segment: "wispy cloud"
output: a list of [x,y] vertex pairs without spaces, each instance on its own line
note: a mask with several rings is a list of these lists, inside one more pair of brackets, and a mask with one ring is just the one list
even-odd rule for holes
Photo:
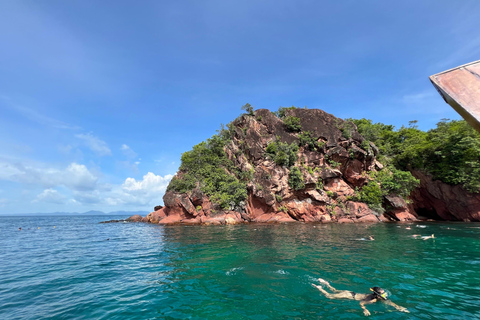
[[120,149],[125,156],[129,159],[133,159],[137,158],[138,154],[134,151],[127,145],[123,143]]
[[75,137],[83,141],[84,144],[99,156],[103,156],[112,155],[111,151],[106,142],[91,134],[92,133],[88,133],[86,134],[79,134],[75,135]]
[[26,107],[20,104],[13,101],[12,99],[5,95],[0,95],[0,101],[3,107],[8,108],[16,112],[21,115],[25,118],[31,121],[41,125],[55,128],[60,129],[77,130],[81,128],[67,123],[49,116],[41,113],[37,111],[32,108]]
[[426,91],[415,93],[405,95],[402,97],[403,101],[407,104],[420,104],[424,103],[429,100],[433,97],[436,97],[436,92],[433,90],[428,90],[430,91]]
[[480,8],[478,1],[472,7],[472,3],[465,3],[459,2],[457,11],[452,13],[451,21],[455,22],[452,26],[448,35],[452,42],[450,49],[449,47],[451,53],[441,60],[436,64],[437,68],[441,71],[474,61],[479,59],[480,53],[480,36],[478,33],[479,22],[477,13]]
[[464,44],[452,50],[451,54],[436,64],[436,68],[441,71],[452,68],[474,61],[478,60],[480,55],[480,36],[476,36],[463,43]]

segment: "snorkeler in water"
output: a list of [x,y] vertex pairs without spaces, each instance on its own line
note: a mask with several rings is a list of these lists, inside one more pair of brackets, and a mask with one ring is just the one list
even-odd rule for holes
[[320,285],[311,284],[324,294],[327,298],[332,299],[349,299],[353,300],[360,301],[360,305],[363,310],[364,316],[369,316],[370,312],[366,309],[365,305],[374,303],[378,301],[382,301],[398,310],[399,311],[409,313],[407,308],[399,306],[388,299],[387,292],[383,289],[379,287],[373,287],[369,289],[373,293],[367,294],[356,293],[352,291],[344,290],[338,290],[331,286],[326,280],[319,278],[319,282],[324,285],[332,291],[332,294],[323,289]]

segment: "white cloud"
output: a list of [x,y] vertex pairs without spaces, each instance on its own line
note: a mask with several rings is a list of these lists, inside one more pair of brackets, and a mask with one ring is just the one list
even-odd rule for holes
[[156,191],[164,190],[173,176],[174,175],[167,175],[164,177],[155,174],[151,172],[148,172],[141,181],[137,181],[133,178],[127,178],[122,186],[124,190],[128,192],[149,191],[158,192]]
[[67,187],[74,190],[78,191],[93,190],[97,185],[98,177],[93,174],[89,171],[85,165],[75,164],[77,163],[71,163],[68,167],[63,173],[63,183]]
[[[22,184],[22,190],[36,190],[39,186],[44,191],[24,195],[26,202],[32,202],[40,204],[58,204],[88,206],[96,208],[104,206],[111,208],[115,206],[142,208],[149,208],[162,203],[162,198],[173,175],[169,174],[162,176],[149,172],[140,179],[129,177],[119,184],[100,183],[98,175],[88,169],[85,165],[74,162],[63,168],[55,168],[40,164],[23,163],[19,161],[0,159],[0,180],[14,182]],[[8,203],[2,199],[0,206],[4,206]],[[66,194],[73,194],[67,198]]]
[[142,180],[138,180],[128,177],[123,184],[113,190],[110,196],[105,199],[106,203],[112,205],[136,205],[149,206],[156,205],[160,203],[168,185],[173,176],[171,173],[164,176],[156,175],[149,171],[146,175],[144,175]]
[[0,207],[2,207],[9,203],[9,200],[4,198],[0,198]]
[[36,197],[36,199],[32,202],[45,202],[57,204],[63,204],[65,203],[67,198],[56,190],[54,189],[46,189]]
[[106,142],[96,137],[89,133],[87,134],[79,134],[75,135],[75,137],[83,141],[85,145],[98,155],[100,156],[104,156],[111,155],[111,151]]
[[87,169],[86,165],[71,163],[66,169],[60,169],[48,167],[30,165],[15,161],[11,161],[0,159],[0,180],[10,181],[41,186],[48,189],[63,185],[64,186],[75,191],[85,191],[97,188],[98,177]]

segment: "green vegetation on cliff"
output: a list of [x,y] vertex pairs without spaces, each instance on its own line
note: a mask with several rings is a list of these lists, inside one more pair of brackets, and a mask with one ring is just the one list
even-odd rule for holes
[[437,127],[426,132],[419,130],[416,126],[416,121],[411,121],[409,127],[402,126],[399,130],[394,130],[393,126],[380,123],[373,124],[371,120],[362,119],[358,120],[352,120],[357,126],[359,133],[372,142],[379,148],[381,156],[379,158],[383,163],[392,165],[398,170],[410,170],[417,169],[431,174],[434,178],[453,185],[460,184],[467,190],[471,192],[480,192],[480,136],[465,120],[452,120],[444,119],[438,123]]
[[358,201],[368,204],[370,208],[378,212],[382,212],[383,196],[396,195],[405,199],[409,196],[413,189],[419,185],[419,180],[412,176],[410,172],[397,169],[390,165],[388,168],[371,174],[372,180],[362,187],[353,198]]
[[305,186],[303,176],[301,171],[300,168],[296,167],[292,167],[289,174],[288,182],[289,186],[293,188],[295,190],[300,190],[305,188]]
[[286,116],[283,121],[286,127],[289,132],[299,132],[301,131],[301,127],[300,118],[292,116]]
[[232,209],[246,199],[247,195],[246,184],[237,177],[241,175],[239,171],[227,157],[224,150],[224,147],[228,140],[218,135],[215,135],[205,142],[195,145],[192,150],[182,154],[180,170],[181,175],[173,178],[166,191],[175,191],[181,193],[185,193],[194,189],[198,185],[203,192],[214,202],[218,203],[224,210]]
[[294,165],[298,158],[297,153],[299,149],[298,145],[295,143],[290,144],[277,141],[269,143],[265,150],[269,157],[278,165],[282,166],[289,167]]
[[298,135],[299,141],[299,145],[307,147],[307,149],[311,151],[315,151],[315,150],[323,147],[324,146],[320,146],[314,137],[313,137],[311,132],[307,131],[303,132],[302,132]]

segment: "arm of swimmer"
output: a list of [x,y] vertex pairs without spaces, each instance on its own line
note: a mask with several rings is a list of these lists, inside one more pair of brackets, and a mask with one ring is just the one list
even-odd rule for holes
[[[368,316],[372,314],[366,309],[365,304],[369,304],[373,302],[370,301],[361,301],[360,304],[361,307],[365,316]],[[372,301],[374,301],[373,299]]]
[[404,307],[400,306],[396,304],[390,300],[386,300],[385,303],[393,307],[399,311],[407,313],[409,313],[408,309]]

